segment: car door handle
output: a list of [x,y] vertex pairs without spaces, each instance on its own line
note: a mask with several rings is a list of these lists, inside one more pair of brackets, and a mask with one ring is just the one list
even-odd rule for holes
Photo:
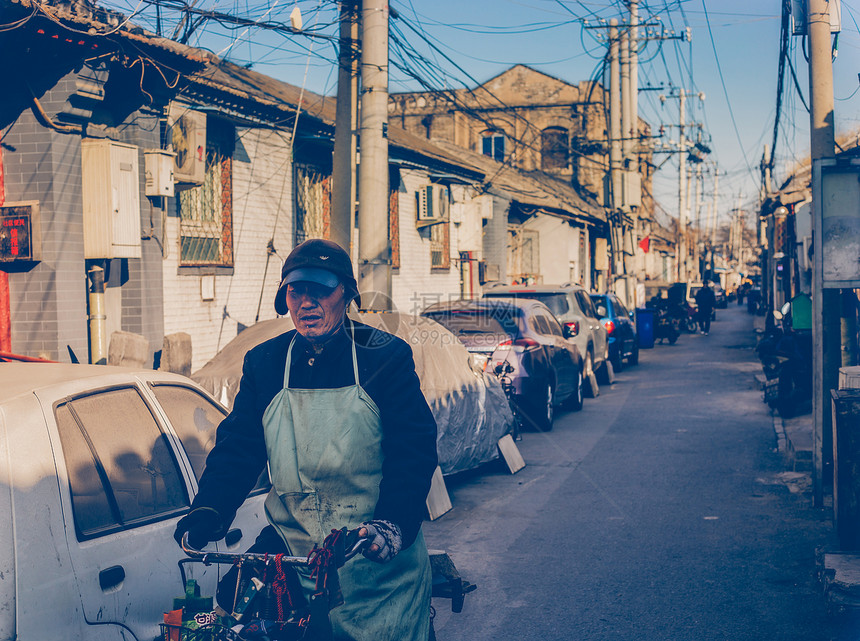
[[229,531],[225,537],[225,541],[228,547],[231,547],[236,544],[242,539],[243,535],[242,530],[237,528]]
[[126,575],[123,567],[117,565],[105,569],[99,572],[99,583],[102,590],[106,591],[119,585],[124,581]]

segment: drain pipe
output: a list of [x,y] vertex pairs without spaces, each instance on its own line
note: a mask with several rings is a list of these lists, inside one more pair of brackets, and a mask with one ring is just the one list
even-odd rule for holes
[[90,363],[106,365],[107,359],[106,330],[106,320],[104,298],[104,269],[99,266],[93,266],[88,270],[89,290],[89,314],[88,318],[90,341]]

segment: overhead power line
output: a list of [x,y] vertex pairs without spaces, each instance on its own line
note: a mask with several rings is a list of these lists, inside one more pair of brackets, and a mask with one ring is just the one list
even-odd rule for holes
[[740,150],[750,176],[754,174],[746,154],[741,138],[735,117],[722,70],[709,18],[706,4],[706,0],[702,0],[702,4],[706,21],[708,31],[722,87],[728,108],[730,117]]

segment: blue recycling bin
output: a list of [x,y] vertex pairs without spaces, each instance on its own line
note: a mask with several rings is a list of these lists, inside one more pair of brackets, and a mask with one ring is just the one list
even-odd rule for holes
[[637,308],[635,313],[637,330],[640,348],[653,348],[655,343],[655,310],[651,308]]

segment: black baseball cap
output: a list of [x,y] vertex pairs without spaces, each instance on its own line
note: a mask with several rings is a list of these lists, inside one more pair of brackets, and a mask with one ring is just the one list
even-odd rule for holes
[[287,257],[282,268],[282,277],[274,302],[276,312],[280,315],[286,315],[288,311],[286,300],[286,288],[290,283],[302,281],[314,282],[332,288],[342,282],[348,300],[358,299],[357,283],[354,276],[352,264],[348,253],[337,243],[324,239],[310,239],[296,246]]

